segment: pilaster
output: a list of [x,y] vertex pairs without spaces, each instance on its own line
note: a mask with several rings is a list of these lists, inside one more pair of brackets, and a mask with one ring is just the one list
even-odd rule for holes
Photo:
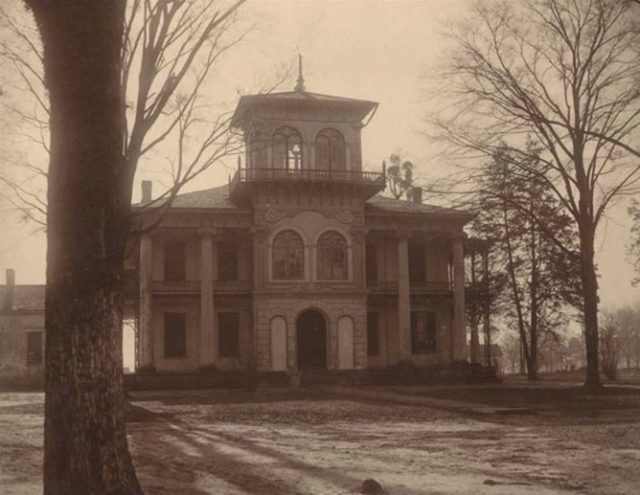
[[206,366],[213,365],[217,357],[218,353],[217,331],[215,321],[214,297],[213,292],[214,268],[217,264],[214,258],[214,251],[213,247],[215,240],[215,231],[211,229],[202,229],[199,233],[200,235],[201,249],[200,279],[201,283],[200,292],[200,366]]
[[453,322],[451,336],[451,349],[453,362],[467,360],[467,351],[465,321],[465,299],[464,284],[465,280],[464,265],[463,235],[453,237],[452,243],[453,259]]
[[411,355],[410,298],[409,265],[408,244],[409,233],[405,231],[399,231],[397,235],[398,259],[398,338],[399,360],[409,359]]

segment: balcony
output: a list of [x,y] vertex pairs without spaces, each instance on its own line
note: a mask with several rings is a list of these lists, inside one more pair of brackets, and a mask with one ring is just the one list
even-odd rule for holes
[[152,289],[154,293],[181,293],[179,294],[198,293],[200,290],[200,280],[163,280],[159,281],[155,280],[152,283]]
[[240,168],[236,172],[230,183],[230,199],[241,199],[246,193],[248,184],[255,183],[285,183],[289,182],[317,184],[348,184],[361,187],[371,196],[385,189],[386,179],[386,173],[356,170],[345,170],[341,171],[318,169],[305,169],[297,170],[285,169],[263,168],[254,169]]
[[[427,294],[446,294],[452,292],[452,284],[448,281],[427,281],[429,282],[411,283],[410,286],[410,292],[414,294],[422,293]],[[394,294],[398,292],[398,281],[367,281],[367,287],[370,292],[378,294]]]
[[[172,281],[162,280],[162,281],[152,281],[152,289],[154,293],[163,294],[200,294],[201,282],[198,280],[192,280]],[[213,283],[213,290],[215,294],[226,294],[247,293],[252,291],[252,281],[248,280],[234,280],[232,281],[219,281]]]

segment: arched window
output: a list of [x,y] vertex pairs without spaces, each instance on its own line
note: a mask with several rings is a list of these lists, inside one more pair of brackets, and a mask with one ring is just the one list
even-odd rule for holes
[[345,144],[343,136],[337,131],[333,129],[324,129],[317,135],[315,144],[316,168],[323,170],[345,170]]
[[277,128],[272,137],[272,168],[290,170],[302,170],[302,138],[296,129],[288,126]]
[[250,161],[250,167],[254,169],[261,168],[269,168],[268,159],[269,133],[265,132],[265,129],[260,127],[255,127],[251,132],[249,141]]
[[333,231],[329,231],[321,235],[318,241],[317,248],[317,257],[318,278],[328,280],[347,280],[347,244],[343,236],[337,232]]
[[278,234],[273,242],[273,278],[279,280],[302,279],[304,276],[304,246],[301,238],[295,231],[287,230]]

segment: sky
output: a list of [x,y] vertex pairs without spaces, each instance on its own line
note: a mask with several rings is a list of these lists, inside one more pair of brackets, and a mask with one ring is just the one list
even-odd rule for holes
[[[418,183],[426,184],[453,171],[453,165],[435,151],[434,145],[425,137],[425,115],[434,107],[426,89],[430,84],[438,62],[448,51],[442,35],[444,23],[464,16],[471,2],[462,0],[422,1],[401,0],[393,1],[317,0],[313,1],[253,0],[245,7],[238,25],[239,30],[253,26],[249,34],[223,58],[208,89],[211,100],[221,107],[232,109],[239,95],[250,93],[266,82],[274,80],[284,68],[295,68],[298,51],[302,54],[306,87],[308,91],[379,101],[379,107],[373,119],[363,131],[363,157],[366,168],[376,170],[391,153],[400,152],[416,163]],[[625,252],[629,239],[630,220],[626,212],[626,204],[623,200],[612,209],[599,231],[597,257],[600,273],[601,301],[606,307],[640,302],[640,289],[631,288],[632,269]],[[44,283],[46,249],[43,232],[33,224],[21,222],[15,216],[6,214],[0,220],[0,283],[4,282],[4,268],[16,268],[17,283]],[[197,190],[223,184],[235,166],[235,159],[211,169],[187,186],[185,190]],[[154,193],[161,189],[167,168],[160,160],[145,160],[141,165],[136,180],[134,199],[138,199],[141,179],[154,179]],[[0,138],[0,160],[16,142]],[[294,87],[296,73],[279,88],[288,91]]]

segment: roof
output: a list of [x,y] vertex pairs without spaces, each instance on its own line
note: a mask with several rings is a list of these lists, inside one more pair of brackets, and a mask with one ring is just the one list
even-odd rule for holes
[[[379,213],[404,214],[420,214],[433,215],[471,219],[473,214],[459,210],[405,200],[390,198],[378,194],[367,200],[365,204],[365,212],[373,214]],[[173,199],[172,209],[216,209],[244,211],[230,201],[228,184],[217,187],[178,195]]]
[[183,209],[217,209],[242,210],[230,201],[228,196],[229,190],[228,184],[212,188],[177,195],[172,202],[172,208]]
[[[44,311],[45,299],[45,285],[15,285],[13,291],[13,310],[40,311]],[[0,311],[4,310],[4,304],[7,291],[7,285],[0,285]]]
[[231,126],[237,126],[243,115],[249,108],[263,104],[278,103],[303,105],[328,105],[348,107],[361,112],[360,118],[363,118],[372,110],[377,107],[378,103],[373,101],[315,93],[304,91],[290,91],[286,92],[250,95],[241,96],[231,121]]
[[418,214],[424,214],[455,217],[459,217],[467,219],[471,219],[473,215],[466,211],[432,205],[406,200],[391,198],[378,194],[368,199],[365,205],[365,213],[395,213]]

